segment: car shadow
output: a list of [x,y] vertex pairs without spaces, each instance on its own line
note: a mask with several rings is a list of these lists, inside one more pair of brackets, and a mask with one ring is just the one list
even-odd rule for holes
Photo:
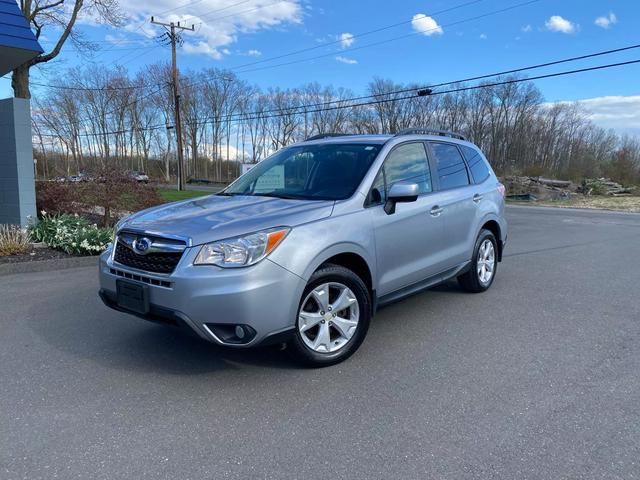
[[128,370],[162,372],[181,375],[195,375],[242,368],[242,365],[276,369],[299,369],[303,367],[293,361],[288,354],[277,346],[261,347],[250,349],[236,349],[221,347],[202,339],[188,330],[176,327],[159,325],[107,309],[95,298],[86,298],[83,302],[70,306],[57,299],[50,303],[45,300],[33,305],[34,311],[49,311],[49,319],[43,319],[41,315],[28,315],[30,329],[53,348],[107,367]]
[[236,370],[243,365],[282,369],[297,369],[301,366],[296,364],[280,346],[267,346],[244,349],[222,347],[204,340],[187,330],[176,327],[148,324],[143,321],[143,325],[130,335],[120,335],[117,348],[120,358],[127,365],[137,368],[142,364],[151,368],[181,374],[192,374],[205,373],[218,370]]
[[[61,351],[110,368],[182,375],[199,375],[219,371],[242,369],[246,367],[257,367],[271,369],[298,370],[307,368],[293,360],[287,351],[277,346],[260,347],[249,349],[236,349],[218,346],[202,339],[188,329],[156,324],[111,310],[104,306],[96,296],[87,294],[76,297],[75,303],[64,296],[35,299],[28,307],[29,328],[52,347]],[[396,317],[396,312],[411,311],[426,301],[431,303],[443,294],[462,294],[455,280],[411,296],[400,303],[395,303],[380,309],[380,320],[386,323]],[[374,320],[369,335],[376,335],[384,331],[385,327]],[[48,312],[48,318],[42,318],[42,312]]]

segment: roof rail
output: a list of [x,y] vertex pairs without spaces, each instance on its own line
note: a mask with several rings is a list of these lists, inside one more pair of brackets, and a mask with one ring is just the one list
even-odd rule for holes
[[345,136],[349,136],[349,134],[339,133],[325,133],[321,134],[315,135],[305,139],[305,141],[309,141],[318,140],[326,138],[337,137]]
[[464,136],[455,132],[444,130],[429,128],[409,128],[399,131],[395,136],[413,135],[415,134],[422,135],[431,135],[447,137],[453,138],[461,140],[467,140]]

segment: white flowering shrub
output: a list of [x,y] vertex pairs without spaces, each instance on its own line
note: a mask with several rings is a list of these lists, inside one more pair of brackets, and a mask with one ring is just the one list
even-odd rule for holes
[[61,250],[69,254],[86,255],[96,255],[103,251],[112,239],[112,229],[99,227],[95,224],[91,224],[85,219],[77,215],[66,214],[58,215],[49,215],[43,211],[39,222],[31,226],[30,231],[33,240],[46,243],[50,248]]

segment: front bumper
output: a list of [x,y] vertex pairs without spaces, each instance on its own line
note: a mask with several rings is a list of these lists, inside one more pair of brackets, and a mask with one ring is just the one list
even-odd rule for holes
[[[100,296],[104,303],[111,308],[161,323],[188,327],[203,339],[216,343],[236,347],[246,347],[277,340],[291,332],[294,328],[298,305],[305,286],[304,280],[267,259],[247,268],[225,269],[214,266],[193,266],[192,262],[197,254],[198,248],[187,249],[173,273],[166,275],[136,270],[113,261],[110,249],[101,255],[99,264]],[[149,313],[141,314],[120,308],[117,303],[116,282],[121,279],[144,285],[148,289],[149,301]],[[240,326],[248,333],[243,340],[225,334],[233,331],[236,326]]]

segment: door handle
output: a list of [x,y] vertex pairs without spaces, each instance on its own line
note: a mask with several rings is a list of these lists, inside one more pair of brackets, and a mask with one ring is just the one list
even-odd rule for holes
[[476,193],[473,197],[473,201],[477,204],[478,203],[483,199],[483,195],[477,194]]
[[430,215],[434,217],[437,217],[441,215],[443,211],[443,208],[440,207],[436,205],[437,206],[432,207],[432,208],[430,211]]

